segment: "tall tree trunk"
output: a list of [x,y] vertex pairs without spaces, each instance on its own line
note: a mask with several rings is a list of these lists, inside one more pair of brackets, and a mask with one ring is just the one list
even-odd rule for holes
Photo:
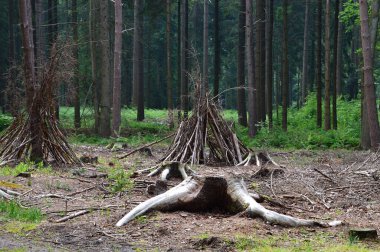
[[109,40],[110,38],[109,33],[108,12],[109,14],[108,5],[108,1],[100,1],[100,31],[99,35],[100,45],[100,55],[101,69],[96,70],[101,72],[100,101],[100,110],[99,114],[100,118],[99,131],[100,135],[104,137],[109,137],[111,134],[111,123],[110,119],[111,113],[111,94],[110,71],[110,49]]
[[288,105],[289,83],[289,76],[288,55],[288,0],[283,0],[283,29],[282,50],[282,129],[287,132],[287,110]]
[[90,53],[91,51],[91,59],[92,81],[93,100],[94,112],[94,117],[95,123],[94,128],[96,133],[98,133],[100,120],[99,111],[100,88],[99,53],[99,45],[98,41],[99,37],[99,20],[100,15],[99,10],[99,2],[95,0],[90,0],[89,3],[90,4],[89,9],[89,33],[91,44]]
[[[337,60],[335,68],[336,68],[336,80],[335,78],[336,86],[336,92],[337,96],[341,95],[342,93],[342,70],[343,66],[342,59],[343,50],[342,52],[343,34],[343,24],[338,18],[338,28],[337,55]],[[339,3],[339,10],[340,12],[343,8],[343,0],[340,0]]]
[[4,105],[3,109],[10,112],[14,117],[17,116],[19,109],[18,102],[15,94],[16,92],[16,84],[15,80],[16,70],[15,68],[16,64],[16,51],[15,38],[15,34],[13,26],[14,24],[15,4],[15,0],[8,0],[8,22],[9,42],[8,61],[8,65],[10,70],[9,75],[7,86],[9,87],[10,91],[8,92],[4,92]]
[[310,1],[306,0],[305,11],[304,33],[303,50],[303,56],[302,77],[301,98],[300,102],[302,106],[306,100],[307,93],[308,89],[308,80],[309,82],[308,73],[308,63],[309,65],[308,56],[308,52],[309,28],[309,9]]
[[255,65],[256,71],[255,75],[256,81],[256,90],[257,88],[256,97],[258,113],[258,122],[264,122],[266,118],[265,104],[265,0],[256,0],[256,51],[255,49],[256,56],[255,61],[256,59]]
[[[376,103],[376,95],[374,83],[373,68],[373,58],[374,48],[371,44],[371,38],[369,26],[368,15],[368,4],[366,0],[360,0],[360,10],[361,32],[362,49],[364,66],[363,70],[364,76],[364,95],[365,103],[367,114],[371,144],[371,148],[375,150],[379,147],[380,143],[380,133],[378,117]],[[377,41],[374,38],[373,41]],[[375,27],[371,27],[372,29]]]
[[247,115],[245,97],[245,65],[244,61],[245,55],[245,23],[246,9],[245,4],[246,6],[245,0],[240,0],[240,5],[238,31],[238,44],[237,67],[237,98],[238,120],[239,124],[243,126],[247,126]]
[[143,78],[144,72],[143,68],[144,64],[143,59],[143,11],[144,1],[138,0],[134,0],[134,35],[133,58],[133,103],[137,108],[137,120],[140,121],[144,120],[144,82]]
[[181,57],[182,59],[181,52],[181,43],[182,39],[181,34],[181,1],[183,0],[178,0],[177,13],[177,62],[177,99],[176,106],[178,110],[178,122],[182,121],[181,120],[181,78],[182,74],[181,63],[182,62]]
[[42,139],[42,135],[39,127],[41,119],[39,107],[40,104],[35,103],[34,100],[35,93],[39,91],[39,85],[36,79],[35,67],[35,59],[34,48],[33,35],[32,18],[31,9],[32,11],[30,0],[19,0],[19,4],[21,23],[21,28],[23,45],[24,61],[24,75],[26,90],[26,103],[30,119],[29,128],[30,133],[33,137],[31,141],[31,152],[30,157],[31,161],[39,162],[43,160]]
[[171,0],[166,0],[166,44],[167,70],[167,102],[168,111],[169,123],[169,127],[170,129],[174,128],[173,107],[172,82],[171,51]]
[[79,51],[78,46],[79,48],[78,41],[79,43],[78,36],[78,17],[77,0],[72,0],[72,20],[73,42],[73,54],[76,61],[75,65],[74,88],[74,124],[75,128],[81,128],[80,107],[80,97],[79,70]]
[[322,126],[322,7],[322,0],[318,0],[317,24],[317,36],[316,57],[316,76],[317,104],[317,127],[321,128]]
[[120,129],[121,121],[121,98],[120,93],[121,95],[121,64],[122,42],[122,0],[115,0],[114,6],[115,10],[115,33],[114,56],[114,78],[113,89],[112,122],[112,135],[117,136]]
[[266,0],[267,11],[266,26],[265,31],[266,29],[265,56],[266,60],[265,61],[265,75],[266,97],[266,108],[268,116],[269,124],[269,129],[272,129],[273,125],[273,104],[272,100],[273,94],[273,47],[272,49],[273,41],[273,24],[274,20],[273,9],[273,0]]
[[215,45],[214,50],[214,96],[218,96],[219,94],[219,89],[221,61],[220,48],[221,47],[220,42],[220,38],[219,9],[219,0],[215,0],[214,11],[215,15],[214,20],[214,41]]
[[204,93],[208,92],[208,1],[210,0],[204,0],[203,27],[203,79],[202,92]]
[[334,21],[334,37],[333,58],[333,98],[332,105],[333,109],[332,111],[333,129],[337,130],[337,74],[338,64],[337,66],[338,60],[338,42],[339,16],[339,12],[340,0],[336,0],[335,2]]
[[189,106],[188,87],[188,57],[189,53],[188,34],[188,0],[182,0],[181,5],[181,108],[184,114],[184,118],[188,117]]
[[326,4],[325,23],[325,99],[324,110],[325,108],[324,115],[324,129],[326,130],[330,130],[331,128],[331,123],[330,102],[330,0],[326,0]]
[[43,30],[42,26],[43,22],[43,11],[42,0],[34,0],[35,10],[35,29],[36,39],[35,37],[36,45],[36,49],[35,47],[36,55],[35,54],[36,58],[37,65],[41,65],[43,61],[43,55],[44,51],[43,46]]
[[256,94],[254,79],[255,71],[254,43],[253,38],[253,23],[252,4],[252,0],[246,0],[246,48],[247,67],[248,81],[248,102],[249,124],[248,122],[249,130],[249,136],[252,137],[256,136],[257,132],[257,109],[255,100]]

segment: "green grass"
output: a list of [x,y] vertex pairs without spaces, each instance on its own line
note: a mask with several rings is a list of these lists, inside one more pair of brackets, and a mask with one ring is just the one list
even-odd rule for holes
[[10,201],[0,200],[0,218],[7,220],[13,220],[27,222],[37,223],[41,221],[43,217],[42,213],[41,213],[40,209],[36,208],[26,208],[22,207],[16,202],[12,200]]
[[37,172],[41,174],[49,174],[53,171],[51,166],[44,166],[42,162],[36,165],[32,162],[22,162],[17,165],[18,166],[12,167],[8,166],[2,167],[0,167],[0,176],[16,176],[21,173],[30,171],[36,169]]
[[370,252],[379,251],[380,246],[375,244],[370,246],[363,243],[351,243],[343,237],[334,237],[327,233],[314,233],[312,234],[306,234],[300,237],[289,237],[288,235],[276,236],[268,236],[265,238],[259,238],[251,236],[241,235],[237,235],[234,240],[234,247],[239,251],[277,252],[311,252],[315,251],[330,252]]

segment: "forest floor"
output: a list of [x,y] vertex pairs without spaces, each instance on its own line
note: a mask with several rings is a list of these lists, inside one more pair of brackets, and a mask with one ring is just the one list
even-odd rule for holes
[[[348,230],[353,227],[380,228],[380,180],[373,171],[380,167],[380,154],[358,151],[345,151],[341,150],[327,151],[297,151],[269,152],[273,159],[285,167],[280,172],[258,173],[259,168],[253,165],[246,167],[197,167],[197,173],[207,175],[238,176],[243,178],[249,190],[253,190],[270,198],[273,203],[263,202],[267,208],[297,217],[330,220],[338,219],[344,222],[343,226],[332,228],[287,228],[269,224],[259,219],[252,219],[237,215],[232,216],[217,209],[209,212],[195,213],[181,211],[165,213],[156,211],[135,219],[122,228],[115,227],[116,222],[136,205],[151,197],[146,191],[146,187],[158,179],[135,174],[130,178],[119,170],[125,170],[130,175],[136,170],[153,166],[166,149],[161,145],[152,148],[153,157],[143,153],[137,153],[123,160],[119,161],[116,157],[129,150],[112,152],[104,147],[88,146],[74,146],[79,156],[98,157],[98,163],[88,164],[83,167],[54,168],[50,171],[41,172],[37,170],[28,178],[9,176],[0,176],[0,182],[7,186],[15,185],[17,191],[23,193],[21,200],[22,205],[41,209],[45,216],[42,222],[30,228],[19,222],[0,219],[0,251],[195,251],[199,250],[216,251],[380,251],[380,241],[358,241],[348,235]],[[61,223],[55,222],[66,215],[84,209],[89,209],[88,213]],[[178,184],[180,180],[169,180],[170,187]]]

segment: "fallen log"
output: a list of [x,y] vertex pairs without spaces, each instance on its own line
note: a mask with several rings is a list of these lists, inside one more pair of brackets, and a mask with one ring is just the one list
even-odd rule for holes
[[116,226],[122,226],[137,217],[145,213],[153,210],[166,211],[176,211],[178,210],[196,212],[203,211],[209,211],[215,208],[221,209],[232,214],[244,213],[250,217],[259,217],[270,223],[293,227],[304,226],[314,226],[327,227],[340,225],[341,221],[335,221],[328,223],[315,220],[309,220],[297,218],[275,212],[267,209],[258,203],[250,195],[242,179],[236,178],[212,177],[194,176],[187,177],[183,182],[162,194],[156,196],[140,204],[133,209],[121,219],[117,222]]

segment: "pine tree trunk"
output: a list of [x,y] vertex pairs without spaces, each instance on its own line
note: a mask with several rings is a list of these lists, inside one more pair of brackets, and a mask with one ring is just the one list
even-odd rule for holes
[[371,40],[369,27],[368,14],[368,4],[366,0],[360,0],[359,6],[360,6],[361,35],[362,47],[363,58],[364,66],[363,70],[364,76],[364,100],[366,107],[367,117],[369,128],[370,137],[371,143],[371,147],[374,151],[379,147],[380,141],[380,132],[377,112],[376,101],[376,95],[374,83],[373,68],[373,55],[374,49],[371,44]]
[[333,109],[332,111],[333,129],[337,130],[337,74],[338,74],[337,70],[339,66],[337,65],[338,61],[338,42],[339,16],[339,12],[340,0],[336,0],[335,4],[334,19],[334,38],[333,59],[333,98],[332,105]]
[[288,0],[283,0],[283,29],[282,50],[282,129],[287,132],[287,109],[288,105],[289,85],[289,76],[288,55]]
[[309,30],[309,9],[310,1],[306,0],[305,11],[304,35],[303,48],[303,56],[302,77],[302,83],[301,96],[301,100],[300,101],[302,106],[305,103],[307,95],[309,78],[308,77],[308,63],[309,65],[308,56],[308,50]]
[[273,94],[273,41],[273,24],[274,20],[273,9],[273,0],[266,0],[267,11],[266,26],[265,31],[266,29],[266,39],[265,46],[266,50],[265,57],[266,58],[265,65],[266,63],[265,70],[265,75],[266,97],[266,110],[268,115],[269,125],[269,129],[272,129],[273,125],[273,104],[272,100]]
[[182,73],[181,64],[182,60],[181,49],[181,43],[182,39],[181,32],[181,1],[183,0],[178,0],[177,13],[177,62],[177,99],[176,106],[178,110],[178,122],[182,121],[181,120],[181,79]]
[[256,136],[257,132],[257,126],[256,128],[257,120],[257,109],[255,99],[256,92],[254,83],[255,67],[253,32],[253,25],[252,4],[252,0],[246,0],[246,52],[247,64],[248,86],[248,108],[249,120],[248,124],[249,128],[249,136],[252,137]]
[[94,117],[95,123],[94,125],[95,133],[98,133],[100,121],[99,111],[100,87],[100,71],[98,71],[99,67],[99,42],[98,44],[99,36],[99,20],[100,15],[99,10],[99,2],[95,0],[90,0],[89,5],[90,3],[89,12],[89,33],[91,43],[90,45],[91,59],[92,81],[93,102],[94,110]]
[[114,78],[113,89],[112,122],[112,135],[117,136],[120,129],[121,121],[121,95],[120,97],[121,91],[121,64],[122,42],[122,4],[121,0],[115,0],[114,6],[115,10],[115,33],[114,56]]
[[133,54],[133,91],[132,104],[137,106],[137,120],[140,121],[144,120],[144,82],[143,78],[144,72],[143,68],[144,64],[143,59],[143,11],[144,1],[138,0],[134,0],[134,31]]
[[265,104],[265,0],[256,0],[256,51],[255,49],[256,56],[255,61],[256,59],[255,66],[256,70],[255,74],[256,82],[256,86],[257,90],[256,95],[258,114],[258,122],[264,122],[266,118]]
[[[336,72],[336,80],[335,78],[336,86],[336,92],[337,96],[343,95],[342,94],[342,69],[343,65],[342,61],[342,57],[343,49],[342,51],[343,35],[343,24],[342,22],[338,20],[338,28],[337,55]],[[343,7],[343,0],[340,0],[339,3],[339,11],[342,11]]]
[[39,125],[40,125],[41,117],[39,107],[40,104],[37,104],[34,100],[35,93],[39,91],[39,85],[36,79],[35,66],[34,44],[33,39],[33,35],[32,18],[31,9],[32,11],[30,0],[19,0],[20,15],[21,23],[22,40],[23,44],[23,49],[24,57],[23,55],[24,65],[24,77],[26,89],[26,105],[30,119],[29,128],[30,133],[33,137],[31,143],[31,150],[30,157],[31,161],[39,162],[43,160],[42,140]]
[[43,22],[43,13],[42,0],[34,0],[35,10],[35,30],[36,38],[35,36],[36,46],[35,50],[36,54],[36,59],[37,65],[41,65],[43,61],[43,55],[44,51],[43,46],[43,30],[42,26]]
[[108,1],[100,1],[100,31],[99,35],[100,45],[100,58],[101,68],[96,70],[100,72],[100,79],[101,83],[100,88],[100,101],[99,114],[100,118],[99,125],[99,134],[103,137],[109,137],[111,134],[111,123],[110,119],[111,113],[111,94],[110,71],[110,47],[109,42],[110,36],[109,36],[108,13],[109,13],[108,6]]
[[14,0],[8,0],[8,30],[9,34],[8,41],[9,45],[8,56],[8,66],[10,69],[9,76],[7,84],[11,92],[4,92],[4,101],[3,106],[4,112],[10,112],[14,117],[18,115],[19,109],[18,102],[15,94],[16,92],[16,68],[15,70],[16,62],[16,55],[15,34],[13,26],[14,26],[15,2]]
[[221,66],[220,43],[220,35],[219,12],[219,0],[215,0],[214,11],[215,15],[214,20],[214,41],[215,45],[214,50],[214,96],[218,96],[219,94],[220,70]]
[[238,44],[237,67],[237,98],[238,120],[239,124],[246,127],[247,125],[247,115],[245,97],[245,65],[244,61],[245,57],[245,17],[246,15],[245,0],[240,0],[239,24],[238,25],[239,32],[238,37]]
[[324,130],[327,130],[326,131],[331,129],[331,123],[330,102],[330,0],[326,0],[325,26],[325,99],[324,110],[325,108],[324,115]]
[[322,7],[322,0],[318,0],[318,4],[317,23],[317,36],[316,57],[316,76],[317,104],[317,127],[321,128],[322,126]]
[[167,105],[168,109],[169,127],[170,129],[174,128],[173,104],[172,83],[172,70],[171,63],[172,65],[171,58],[171,0],[166,0],[166,42],[167,72]]
[[188,87],[188,54],[189,56],[188,48],[189,50],[188,43],[188,0],[182,0],[181,5],[181,108],[184,114],[184,118],[188,117],[189,106]]
[[79,66],[78,61],[79,63],[78,36],[78,17],[77,0],[72,0],[72,19],[73,41],[73,54],[76,61],[75,65],[74,88],[74,124],[75,128],[81,128],[80,107],[80,98],[79,93],[80,95],[79,72]]
[[204,4],[203,23],[203,83],[202,92],[204,93],[208,92],[208,1],[210,0],[204,0]]

